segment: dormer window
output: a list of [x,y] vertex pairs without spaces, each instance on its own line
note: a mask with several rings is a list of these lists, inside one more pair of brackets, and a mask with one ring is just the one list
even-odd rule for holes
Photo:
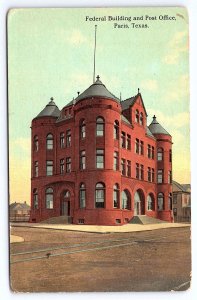
[[140,113],[139,121],[140,125],[143,125],[144,124],[144,120],[143,113]]
[[138,123],[139,123],[139,112],[140,111],[136,110],[135,115],[135,122]]

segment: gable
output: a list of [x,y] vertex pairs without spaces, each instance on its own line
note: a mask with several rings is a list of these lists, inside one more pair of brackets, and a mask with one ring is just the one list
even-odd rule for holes
[[[135,109],[135,105],[136,106],[137,109],[137,106],[141,106],[143,109],[146,116],[147,118],[147,114],[144,104],[141,94],[138,94],[133,103],[132,105]],[[134,104],[138,104],[136,105]]]

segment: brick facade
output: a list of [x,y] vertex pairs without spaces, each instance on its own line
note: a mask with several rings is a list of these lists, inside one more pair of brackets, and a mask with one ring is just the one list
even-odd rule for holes
[[[151,133],[151,127],[157,127],[157,123],[147,127],[147,115],[140,92],[136,96],[121,102],[107,91],[98,77],[96,82],[80,96],[67,105],[60,111],[52,100],[40,114],[32,120],[32,158],[31,191],[31,222],[39,222],[46,219],[63,215],[68,216],[73,224],[122,225],[130,221],[134,215],[143,214],[168,221],[172,221],[171,205],[170,200],[172,191],[171,178],[172,165],[171,160],[171,148],[172,144],[171,137],[165,130]],[[162,148],[162,160],[157,160],[157,148]],[[161,183],[157,183],[157,173],[160,169],[162,173]],[[160,205],[158,211],[158,195],[160,195]],[[47,177],[47,164],[49,165]],[[100,90],[102,95],[97,95]],[[163,205],[161,199],[163,194]]]

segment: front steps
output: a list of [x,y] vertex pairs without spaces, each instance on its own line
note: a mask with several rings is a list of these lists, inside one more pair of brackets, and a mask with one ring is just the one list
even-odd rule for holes
[[59,216],[57,217],[53,217],[40,222],[40,223],[45,224],[71,224],[72,222],[72,218],[69,216]]
[[143,225],[152,224],[167,223],[167,222],[156,218],[145,216],[147,215],[136,215],[138,216],[134,216],[130,221],[129,224],[139,224]]

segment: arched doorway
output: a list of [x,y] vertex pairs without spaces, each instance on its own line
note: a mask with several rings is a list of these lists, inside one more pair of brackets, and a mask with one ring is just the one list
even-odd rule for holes
[[138,189],[135,193],[134,198],[134,215],[144,215],[145,213],[145,199],[144,194],[142,190]]
[[67,190],[66,190],[62,193],[61,197],[60,208],[60,215],[63,216],[70,216],[70,200],[71,200],[70,198],[71,196],[69,191]]

